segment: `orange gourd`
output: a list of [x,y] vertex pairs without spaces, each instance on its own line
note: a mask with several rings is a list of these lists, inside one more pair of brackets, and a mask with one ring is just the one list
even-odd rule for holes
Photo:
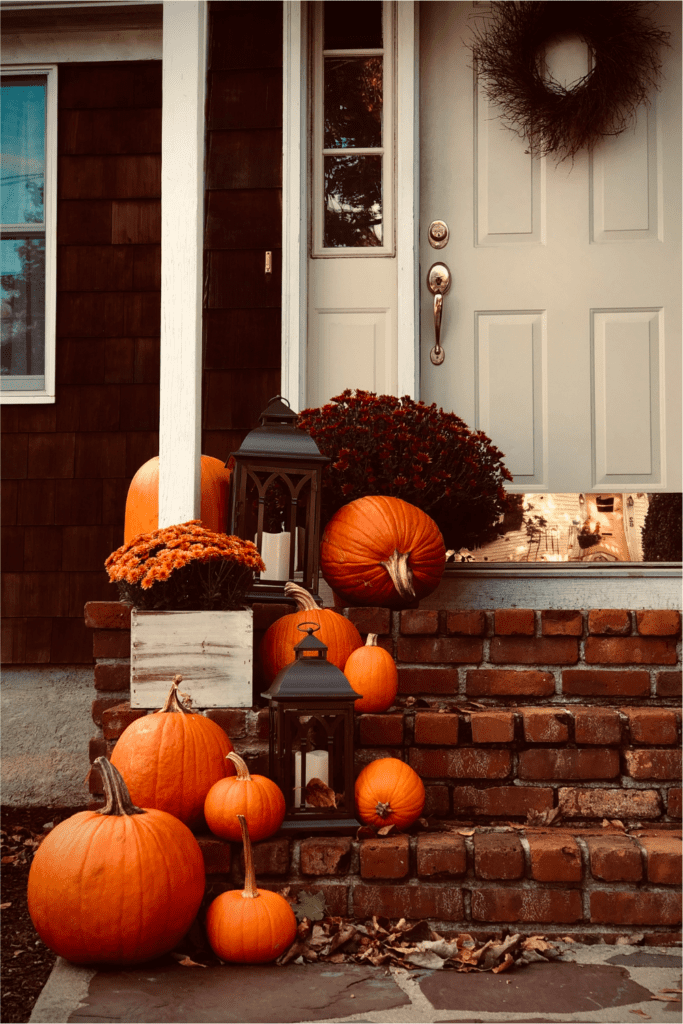
[[421,779],[409,765],[399,759],[391,758],[382,758],[372,762],[363,769],[356,780],[355,797],[358,814],[363,822],[377,827],[381,827],[392,824],[400,829],[408,826],[418,818],[424,806],[425,798],[425,790]]
[[377,645],[377,634],[369,633],[366,640],[366,645],[357,649],[351,653],[344,668],[344,673],[353,689],[362,696],[354,704],[356,712],[382,712],[391,707],[397,694],[398,684],[398,674],[394,660],[390,653]]
[[[158,529],[159,456],[151,459],[138,469],[130,484],[126,501],[124,531],[124,545],[140,534],[152,532]],[[221,533],[226,531],[229,500],[231,471],[217,458],[201,455],[201,523],[208,530]]]
[[136,720],[126,728],[117,742],[110,760],[123,776],[133,801],[139,805],[167,811],[192,828],[201,822],[205,798],[212,786],[227,775],[235,774],[235,767],[225,760],[234,747],[222,728],[204,715],[192,713],[179,698],[178,685],[182,677],[176,676],[164,705],[159,711]]
[[303,634],[296,628],[302,623],[315,623],[321,627],[316,637],[328,646],[327,659],[343,671],[346,661],[353,650],[362,646],[362,639],[356,627],[350,621],[331,609],[322,609],[305,589],[289,581],[285,586],[285,594],[295,600],[297,610],[276,620],[267,630],[260,645],[260,655],[266,679],[270,683],[281,669],[295,661],[294,647],[302,640]]
[[431,593],[439,584],[445,567],[446,551],[438,525],[422,510],[398,498],[387,496],[366,496],[351,502],[337,511],[323,533],[320,554],[321,572],[333,591],[352,604],[401,608]]
[[250,837],[255,841],[264,839],[276,832],[282,823],[285,812],[285,800],[280,788],[270,779],[259,774],[251,775],[243,759],[232,751],[227,756],[236,768],[236,775],[224,778],[214,784],[207,795],[204,806],[204,816],[209,829],[217,836],[235,842],[241,839],[241,830],[236,816],[241,813],[245,817]]
[[273,961],[289,947],[295,938],[297,927],[295,915],[284,897],[275,892],[258,889],[256,885],[250,839],[244,815],[238,817],[244,847],[245,869],[245,882],[243,891],[229,890],[219,895],[209,906],[206,919],[206,931],[212,949],[221,960],[228,962],[256,964]]
[[177,819],[164,811],[134,807],[120,774],[103,756],[94,762],[102,773],[106,799],[103,809],[79,812],[56,826],[41,843],[31,865],[28,882],[28,907],[33,923],[43,942],[61,957],[78,964],[96,963],[133,964],[157,957],[171,950],[188,930],[198,912],[205,889],[205,869],[199,844],[188,828]]

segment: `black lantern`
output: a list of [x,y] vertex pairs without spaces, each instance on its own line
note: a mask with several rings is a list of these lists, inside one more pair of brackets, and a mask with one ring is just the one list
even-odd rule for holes
[[228,532],[256,543],[266,565],[266,571],[258,576],[247,601],[289,601],[284,592],[285,582],[296,580],[318,600],[321,485],[322,469],[330,460],[320,452],[314,440],[304,431],[296,427],[297,414],[290,408],[287,400],[277,395],[260,416],[260,425],[248,434],[238,451],[231,454],[234,464],[231,487],[231,506]]
[[[282,830],[293,833],[317,831],[321,832],[354,833],[361,826],[355,815],[354,780],[354,705],[359,696],[340,669],[327,660],[327,646],[312,634],[320,627],[315,623],[301,623],[298,628],[307,634],[295,648],[295,661],[280,671],[268,691],[261,695],[269,700],[270,729],[269,774],[285,795],[286,810]],[[321,792],[330,806],[314,806],[316,797],[305,789],[314,778],[320,780],[325,787],[310,786]]]

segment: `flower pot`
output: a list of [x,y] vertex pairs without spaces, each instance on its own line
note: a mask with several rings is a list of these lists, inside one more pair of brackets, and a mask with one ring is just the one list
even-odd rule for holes
[[164,703],[170,683],[176,674],[182,675],[182,691],[190,696],[193,709],[224,707],[251,707],[253,703],[252,682],[253,647],[253,613],[251,609],[223,611],[141,611],[133,608],[131,616],[131,708],[158,708]]

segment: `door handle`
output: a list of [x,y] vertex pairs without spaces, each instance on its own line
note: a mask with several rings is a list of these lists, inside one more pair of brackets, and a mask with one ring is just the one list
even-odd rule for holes
[[429,290],[434,296],[434,312],[435,344],[430,353],[430,359],[435,366],[443,363],[445,354],[440,342],[443,305],[443,299],[450,289],[451,283],[451,274],[449,268],[444,263],[435,263],[428,269],[427,284]]

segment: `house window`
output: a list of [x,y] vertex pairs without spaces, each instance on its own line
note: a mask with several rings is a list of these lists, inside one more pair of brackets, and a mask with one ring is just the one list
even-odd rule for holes
[[393,4],[386,2],[343,2],[335,1],[315,4],[313,32],[313,86],[312,103],[313,175],[312,204],[313,256],[393,255]]
[[1,160],[0,193],[2,213],[2,236],[0,242],[2,325],[0,364],[0,390],[3,403],[54,402],[55,266],[56,99],[56,67],[2,69],[2,93]]

